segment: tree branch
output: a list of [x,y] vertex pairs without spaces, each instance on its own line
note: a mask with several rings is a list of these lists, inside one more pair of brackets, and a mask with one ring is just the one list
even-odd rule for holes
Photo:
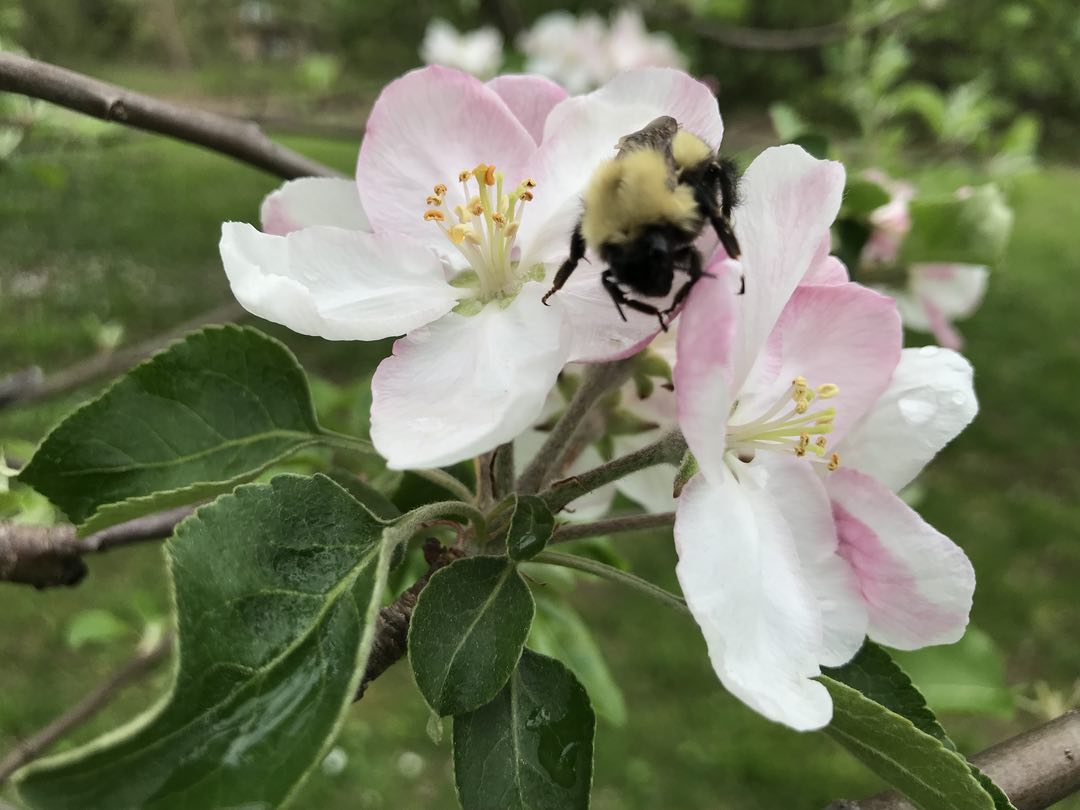
[[167,657],[172,645],[173,635],[167,632],[153,647],[140,651],[93,691],[65,713],[36,733],[19,743],[0,763],[0,785],[19,768],[37,758],[53,744],[90,719],[108,705],[122,689],[151,671]]
[[662,528],[669,528],[674,524],[675,512],[653,514],[639,514],[612,518],[588,523],[570,524],[563,524],[558,527],[551,540],[551,544],[566,542],[579,539],[602,536],[617,533]]
[[76,527],[70,524],[60,524],[53,526],[40,526],[12,523],[0,523],[0,580],[31,585],[41,590],[49,587],[77,585],[85,576],[88,570],[82,556],[137,542],[160,539],[170,536],[177,523],[193,512],[195,506],[184,506],[145,516],[107,528],[81,539],[76,536]]
[[[1043,810],[1080,790],[1080,712],[1072,711],[1050,722],[998,744],[973,757],[971,761],[992,779],[1007,795],[1017,810]],[[917,810],[914,806],[896,792],[890,791],[858,802],[840,800],[831,804],[824,810]]]
[[335,170],[272,141],[253,123],[175,105],[138,93],[53,65],[10,53],[0,53],[0,91],[9,91],[41,99],[94,117],[161,134],[202,146],[212,151],[227,155],[285,179],[307,176],[341,177]]
[[[207,325],[236,321],[248,314],[238,303],[231,302],[187,321],[165,332],[138,343],[114,352],[100,354],[78,362],[46,377],[37,366],[0,378],[0,411],[7,407],[25,405],[62,394],[102,377],[121,373],[189,332]],[[0,61],[6,55],[0,53]]]

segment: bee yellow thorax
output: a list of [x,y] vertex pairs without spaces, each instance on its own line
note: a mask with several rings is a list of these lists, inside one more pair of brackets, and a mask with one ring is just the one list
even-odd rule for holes
[[426,221],[434,222],[468,263],[470,269],[460,273],[455,281],[461,286],[475,286],[480,306],[497,297],[516,294],[523,281],[517,271],[517,264],[513,259],[513,250],[526,203],[531,200],[536,183],[530,179],[523,180],[510,192],[504,193],[504,175],[491,165],[481,163],[472,169],[463,170],[458,176],[464,202],[449,208],[446,200],[448,188],[443,184],[434,185],[433,194],[426,199],[428,207],[423,216]]

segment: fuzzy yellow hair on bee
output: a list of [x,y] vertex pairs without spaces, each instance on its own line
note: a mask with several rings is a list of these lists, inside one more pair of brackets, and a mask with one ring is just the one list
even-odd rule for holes
[[[560,267],[543,299],[544,303],[562,287],[589,249],[608,265],[599,279],[625,321],[624,307],[656,316],[663,330],[695,283],[705,275],[703,258],[694,243],[707,223],[711,224],[729,257],[736,258],[741,255],[730,218],[736,195],[736,175],[732,162],[720,158],[704,140],[679,126],[674,117],[661,116],[639,130],[619,138],[615,156],[597,166],[584,192],[582,216],[572,235],[568,258]],[[671,294],[676,272],[688,276],[665,309],[629,296],[663,297]]]
[[594,173],[585,192],[581,230],[587,245],[594,250],[607,243],[624,243],[634,240],[643,226],[658,223],[667,223],[679,228],[692,229],[700,227],[701,219],[692,189],[675,184],[667,158],[658,151],[641,149],[603,163]]

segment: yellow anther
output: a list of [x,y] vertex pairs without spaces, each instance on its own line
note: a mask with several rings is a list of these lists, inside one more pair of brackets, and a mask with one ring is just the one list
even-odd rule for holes
[[445,220],[445,216],[441,211],[430,209],[424,213],[423,218],[426,221],[437,221],[441,222]]
[[472,231],[471,227],[464,224],[458,224],[449,229],[449,236],[453,244],[457,245],[462,243]]
[[840,464],[840,455],[835,452],[831,454],[828,464],[827,462],[827,468],[830,472],[834,471],[839,468]]
[[466,182],[472,173],[468,170],[462,170],[458,176],[458,180],[463,183]]
[[428,196],[426,199],[427,204],[433,206],[441,206],[443,202],[442,198],[438,196]]
[[505,218],[500,212],[496,212],[492,214],[492,219],[495,223],[497,227],[501,227],[505,225]]
[[805,377],[799,375],[792,381],[792,385],[797,389],[802,388],[804,389],[808,387],[808,383]]
[[519,223],[516,221],[510,223],[510,225],[506,227],[504,232],[507,239],[513,238],[516,234],[519,228]]
[[496,179],[495,165],[488,165],[484,174],[484,183],[489,186],[495,185]]
[[820,448],[824,450],[827,445],[827,438],[824,436],[819,436],[815,443]]
[[535,188],[537,184],[533,179],[529,178],[523,181],[522,185],[527,188]]
[[524,201],[530,201],[534,198],[532,193],[526,190],[522,192],[519,196],[520,199]]
[[795,406],[794,410],[799,414],[804,414],[808,410],[809,406],[809,401],[804,398],[800,398],[795,401]]
[[433,190],[436,196],[442,197],[446,195],[447,191],[447,187],[443,184],[435,184]]
[[836,385],[831,383],[827,383],[818,386],[816,390],[818,396],[824,399],[832,398],[839,393],[839,387]]

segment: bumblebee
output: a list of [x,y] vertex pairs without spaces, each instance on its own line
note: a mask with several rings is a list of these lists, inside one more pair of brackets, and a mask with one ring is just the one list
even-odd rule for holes
[[[708,222],[712,226],[729,256],[736,258],[741,254],[730,220],[736,200],[737,176],[733,162],[718,156],[703,140],[679,127],[675,119],[666,115],[618,141],[616,156],[597,167],[585,191],[583,214],[571,237],[569,255],[554,277],[552,288],[543,296],[544,303],[562,287],[590,249],[608,265],[600,279],[625,322],[624,307],[658,317],[663,331],[693,287],[704,275],[702,256],[693,244]],[[665,310],[630,296],[631,292],[645,297],[665,297],[671,293],[677,271],[688,277]]]

